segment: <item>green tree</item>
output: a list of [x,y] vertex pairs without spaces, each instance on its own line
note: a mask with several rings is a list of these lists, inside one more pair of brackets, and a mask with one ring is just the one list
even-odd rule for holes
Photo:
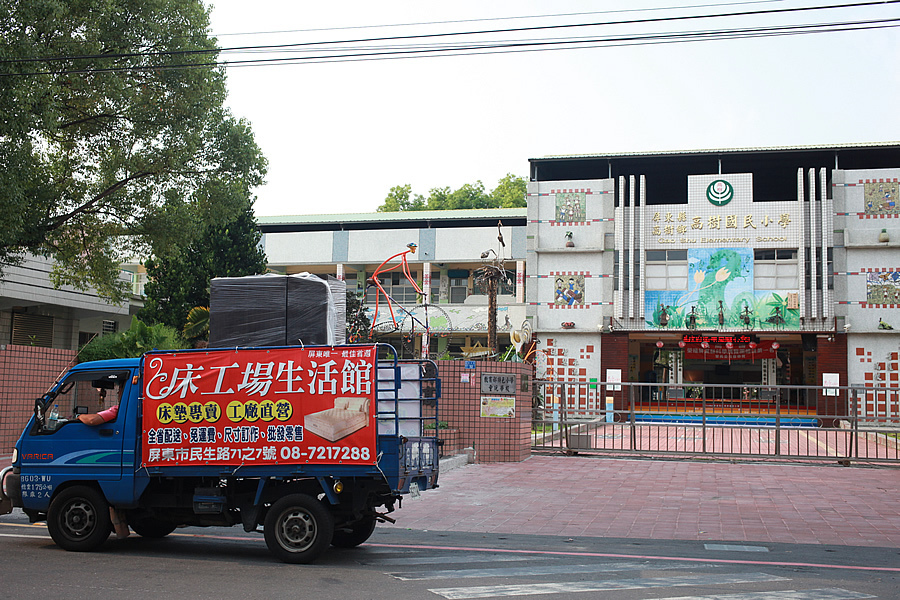
[[209,32],[208,12],[200,0],[0,0],[0,265],[17,262],[25,251],[55,259],[54,282],[84,289],[91,286],[110,299],[122,300],[127,292],[118,281],[118,266],[125,258],[153,254],[163,257],[176,242],[195,238],[206,224],[223,224],[235,218],[247,203],[252,188],[262,183],[266,164],[247,123],[232,116],[224,105],[226,93],[224,70],[215,66],[218,49]]
[[359,296],[353,291],[348,291],[346,295],[346,338],[349,343],[363,343],[371,340],[371,323],[364,310],[365,307],[362,301],[365,295]]
[[393,212],[415,210],[424,210],[425,202],[424,198],[420,195],[411,196],[411,184],[392,187],[383,205],[378,208],[378,212]]
[[499,181],[497,186],[491,193],[492,198],[497,207],[502,208],[526,207],[527,182],[525,178],[516,176],[512,174],[508,174]]
[[392,187],[383,205],[377,208],[378,212],[463,209],[510,208],[526,206],[526,178],[508,174],[498,182],[497,187],[488,194],[482,182],[477,180],[473,185],[468,183],[455,190],[448,187],[431,188],[427,199],[417,194],[413,196],[410,184]]
[[155,349],[164,350],[182,349],[188,347],[187,343],[177,330],[162,324],[148,325],[133,316],[131,325],[129,329],[120,333],[103,335],[95,337],[82,347],[78,355],[78,361],[83,362],[121,358],[131,358],[140,356],[147,351]]
[[237,219],[222,225],[208,225],[200,236],[190,243],[165,256],[144,261],[149,277],[144,289],[145,305],[139,314],[141,319],[149,323],[161,323],[182,331],[187,323],[189,313],[196,307],[208,307],[210,303],[210,280],[216,277],[236,277],[261,274],[266,271],[266,257],[260,245],[261,234],[257,228],[251,205],[248,204]]

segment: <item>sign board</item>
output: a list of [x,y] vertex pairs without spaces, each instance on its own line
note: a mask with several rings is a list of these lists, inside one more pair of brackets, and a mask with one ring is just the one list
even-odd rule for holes
[[148,353],[143,364],[142,466],[321,464],[373,464],[375,460],[375,368],[376,351],[374,346],[335,347],[327,348],[298,348],[215,350],[204,352]]
[[466,360],[464,366],[465,369],[476,369],[476,361],[474,361]]
[[822,373],[822,386],[828,388],[824,390],[823,395],[828,396],[838,396],[840,391],[836,388],[840,386],[840,377],[838,373]]
[[[621,384],[622,380],[622,373],[621,369],[607,369],[606,374],[606,380],[608,384]],[[608,388],[612,391],[618,391],[622,388],[620,385],[612,385]]]
[[481,394],[502,394],[515,395],[517,390],[515,374],[503,374],[483,373],[481,376]]
[[507,396],[508,397],[492,396],[482,396],[480,404],[481,411],[480,412],[480,417],[501,418],[514,418],[515,414],[515,397]]

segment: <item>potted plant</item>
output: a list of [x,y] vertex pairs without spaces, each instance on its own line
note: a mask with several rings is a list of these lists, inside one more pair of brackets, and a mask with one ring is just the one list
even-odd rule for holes
[[572,239],[573,237],[573,232],[571,231],[566,231],[565,234],[566,243],[565,246],[568,247],[574,247],[574,243]]

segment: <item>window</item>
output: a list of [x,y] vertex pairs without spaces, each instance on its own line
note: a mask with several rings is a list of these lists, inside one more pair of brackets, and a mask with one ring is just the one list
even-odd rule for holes
[[53,346],[53,317],[13,311],[12,316],[12,322],[11,343],[15,345],[49,347]]
[[[833,248],[829,247],[827,250],[827,275],[828,289],[834,289],[833,260]],[[822,248],[816,248],[816,265],[817,273],[815,289],[822,290],[822,267],[821,263],[822,255]],[[810,260],[811,256],[808,250],[805,255],[805,285],[807,289],[812,288],[811,283],[811,267]]]
[[[392,272],[379,275],[379,281],[382,287],[392,300],[403,305],[414,305],[418,303],[419,299],[419,295],[412,283],[406,278],[405,274],[398,272]],[[376,299],[376,294],[380,291],[374,286],[370,286],[367,291],[366,300],[366,304],[374,304]],[[416,273],[409,273],[414,281],[416,278]],[[383,295],[378,302],[385,302]]]
[[118,330],[118,322],[114,320],[102,320],[102,333],[103,335],[116,333]]
[[[505,279],[499,280],[498,295],[515,295],[516,279],[516,272],[509,270],[505,270]],[[483,287],[474,281],[472,295],[486,295],[486,290],[481,288]]]
[[754,288],[758,290],[798,290],[798,268],[797,251],[792,249],[757,249],[754,253]]
[[655,250],[646,252],[645,290],[688,290],[688,269],[687,250]]
[[[122,399],[122,393],[131,373],[127,371],[108,371],[86,372],[81,371],[70,375],[59,387],[56,394],[43,405],[44,421],[54,407],[58,407],[59,416],[64,419],[72,420],[74,414],[96,413],[119,405]],[[40,434],[54,433],[54,429],[38,430],[33,433]]]
[[[614,251],[614,259],[613,276],[614,290],[618,291],[620,288],[619,271],[620,259],[620,255],[619,251]],[[630,281],[630,262],[626,260],[624,264],[624,282],[625,280],[624,290],[631,290]]]
[[460,304],[464,302],[468,295],[468,278],[450,278],[450,303],[455,304]]

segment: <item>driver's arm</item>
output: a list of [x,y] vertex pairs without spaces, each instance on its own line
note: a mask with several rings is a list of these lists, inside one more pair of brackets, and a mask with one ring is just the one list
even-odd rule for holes
[[95,413],[88,414],[82,414],[76,415],[76,420],[80,421],[80,422],[90,426],[97,426],[102,424],[106,422],[99,414]]
[[97,426],[113,420],[117,417],[119,406],[117,405],[97,413],[81,414],[76,416],[78,421],[90,426]]

